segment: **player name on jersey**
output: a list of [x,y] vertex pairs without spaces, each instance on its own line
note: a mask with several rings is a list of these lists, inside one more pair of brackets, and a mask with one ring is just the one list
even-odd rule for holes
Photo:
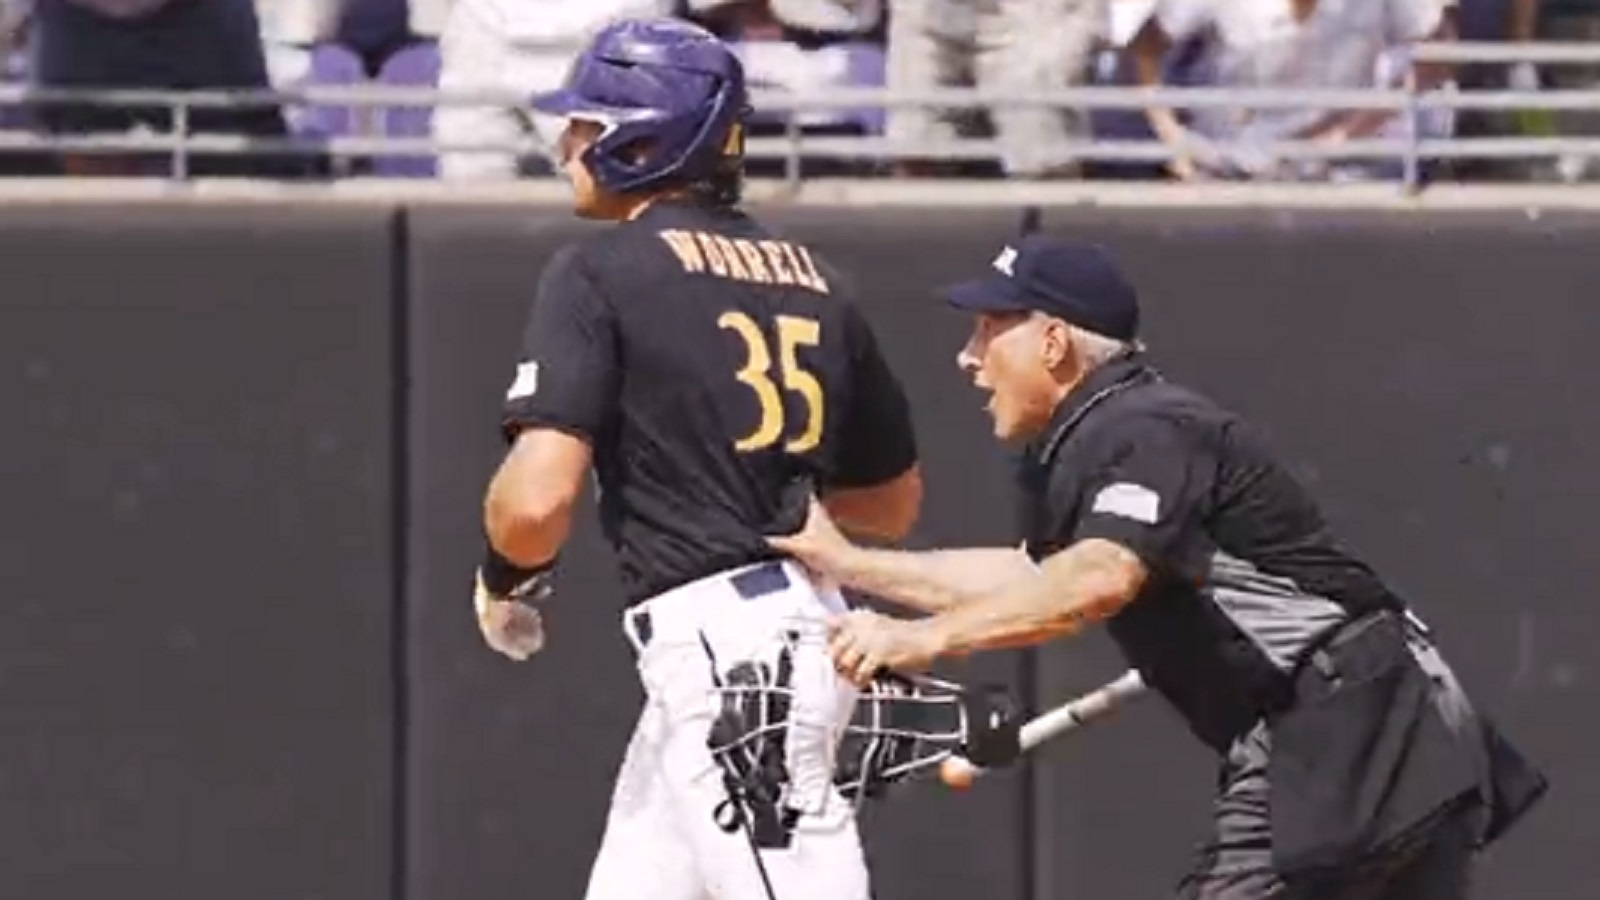
[[689,273],[704,273],[745,282],[800,286],[821,294],[829,294],[829,286],[805,247],[778,240],[754,240],[730,237],[698,231],[669,229],[657,232]]

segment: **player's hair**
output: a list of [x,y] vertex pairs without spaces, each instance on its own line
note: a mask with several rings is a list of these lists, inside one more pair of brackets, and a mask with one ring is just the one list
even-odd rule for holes
[[708,173],[689,181],[686,186],[690,194],[705,203],[719,207],[732,207],[741,202],[744,184],[745,140],[746,126],[742,118],[732,123],[721,138],[721,154],[714,166]]
[[[720,207],[730,207],[738,205],[742,200],[744,184],[744,163],[741,146],[739,153],[724,156],[717,167],[708,173],[695,178],[670,179],[662,185],[646,190],[652,194],[663,192],[674,193],[682,192],[708,205]],[[622,151],[641,156],[649,151],[650,139],[644,138]]]
[[729,159],[713,173],[703,178],[690,182],[687,186],[688,193],[707,204],[719,207],[732,207],[738,205],[742,199],[744,184],[744,171],[742,161],[737,159]]

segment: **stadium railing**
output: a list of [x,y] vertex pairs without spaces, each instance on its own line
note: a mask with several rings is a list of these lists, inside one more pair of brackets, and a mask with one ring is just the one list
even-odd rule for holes
[[[1416,121],[1428,111],[1600,111],[1600,87],[1569,90],[1419,90],[1414,72],[1418,63],[1471,64],[1600,65],[1600,43],[1429,43],[1411,49],[1406,77],[1396,87],[1350,90],[1087,86],[1046,92],[1001,94],[979,89],[888,90],[871,88],[833,89],[817,93],[753,90],[751,103],[765,112],[918,107],[1055,106],[1094,110],[1139,110],[1156,105],[1192,109],[1211,107],[1320,110],[1396,110]],[[514,142],[467,142],[370,134],[313,141],[193,133],[190,119],[196,109],[273,105],[335,107],[365,110],[393,107],[488,106],[525,109],[526,96],[504,92],[398,88],[376,85],[237,91],[68,90],[18,86],[0,88],[0,104],[85,103],[110,107],[159,106],[172,110],[173,131],[73,136],[25,131],[0,131],[0,150],[170,154],[172,179],[188,179],[193,154],[313,153],[341,159],[378,156],[431,156],[443,153],[546,154],[546,148],[533,136]],[[1600,157],[1600,137],[1550,135],[1427,138],[1412,127],[1410,138],[1352,140],[1331,144],[1289,140],[1263,144],[1258,148],[1283,160],[1388,161],[1401,164],[1400,188],[1412,191],[1422,188],[1424,163],[1437,160],[1527,160],[1567,156]],[[802,180],[804,158],[831,158],[882,163],[900,159],[981,161],[999,158],[1000,142],[982,138],[912,144],[879,137],[809,134],[795,114],[781,136],[750,138],[746,151],[752,159],[782,162],[786,181]],[[1087,162],[1165,162],[1173,152],[1158,141],[1092,138],[1058,146],[1060,156]]]

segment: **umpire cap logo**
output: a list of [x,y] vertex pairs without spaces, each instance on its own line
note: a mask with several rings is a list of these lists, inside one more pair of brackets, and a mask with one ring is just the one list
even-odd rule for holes
[[1017,251],[1013,248],[1008,246],[1002,250],[993,263],[993,267],[1004,274],[1009,277],[1014,277],[1013,267],[1017,257]]

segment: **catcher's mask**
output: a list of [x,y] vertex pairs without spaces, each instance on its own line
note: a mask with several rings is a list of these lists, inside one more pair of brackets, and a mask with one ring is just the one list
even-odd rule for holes
[[[842,794],[852,800],[880,795],[885,788],[958,753],[985,767],[1003,766],[1017,758],[1017,729],[1003,694],[994,690],[975,692],[948,681],[883,672],[860,691],[850,722],[827,742],[836,745],[832,781]],[[790,778],[785,756],[795,725],[789,714],[794,707],[793,660],[800,633],[786,633],[772,662],[740,661],[722,672],[709,645],[704,643],[721,703],[706,744],[722,771],[728,798],[715,810],[719,826],[731,832],[745,826],[756,844],[764,849],[788,846],[799,814],[785,804]]]
[[793,644],[795,635],[787,635],[773,666],[765,662],[742,661],[720,674],[714,654],[702,636],[702,644],[712,664],[713,680],[722,699],[706,743],[721,770],[728,797],[714,810],[718,826],[731,833],[745,826],[753,843],[764,850],[788,847],[799,814],[783,805],[784,791],[789,782],[786,755],[790,711],[792,706]]
[[838,748],[834,783],[851,799],[878,796],[889,786],[958,754],[988,768],[1011,763],[1018,755],[1015,719],[1003,693],[992,689],[973,691],[953,682],[881,671],[861,692],[850,724],[846,727]]

